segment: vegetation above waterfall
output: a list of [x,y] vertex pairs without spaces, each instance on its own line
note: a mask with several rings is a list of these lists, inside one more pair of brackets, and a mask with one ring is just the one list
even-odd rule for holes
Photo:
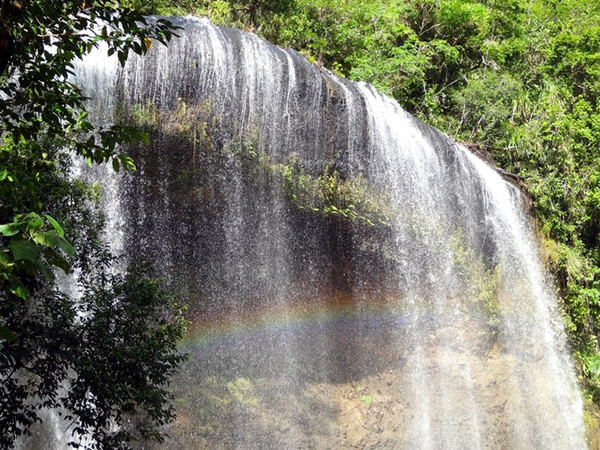
[[123,63],[130,53],[145,54],[151,45],[151,38],[166,44],[174,28],[165,20],[149,22],[136,11],[115,9],[119,2],[97,0],[93,2],[81,1],[1,0],[0,5],[0,215],[0,430],[0,448],[13,448],[17,437],[29,434],[34,424],[41,422],[45,409],[53,409],[62,419],[70,447],[126,449],[134,439],[164,439],[158,427],[174,419],[167,383],[184,357],[175,349],[185,327],[180,306],[138,267],[117,276],[113,265],[119,262],[109,251],[103,232],[104,220],[98,210],[98,189],[74,178],[72,156],[87,160],[89,164],[111,162],[114,170],[136,167],[130,157],[117,151],[119,144],[141,140],[145,137],[133,127],[119,126],[98,127],[89,120],[81,91],[69,78],[75,62],[101,45]]

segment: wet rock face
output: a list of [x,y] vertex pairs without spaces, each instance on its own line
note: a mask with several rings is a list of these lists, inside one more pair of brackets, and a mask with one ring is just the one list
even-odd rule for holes
[[[459,236],[484,257],[490,270],[498,262],[494,230],[486,224],[485,189],[460,149],[446,136],[404,113],[396,104],[380,96],[366,85],[357,85],[312,67],[294,51],[286,51],[230,28],[217,29],[202,22],[187,21],[180,37],[167,51],[159,48],[146,58],[133,61],[118,77],[121,109],[126,111],[123,121],[139,120],[152,134],[152,147],[133,150],[141,169],[127,183],[126,209],[129,215],[129,251],[175,267],[178,274],[191,272],[184,285],[192,284],[206,296],[207,290],[216,285],[217,297],[225,288],[228,296],[247,297],[253,293],[261,297],[292,283],[286,295],[306,288],[293,282],[302,279],[305,286],[360,286],[363,279],[383,279],[412,288],[448,272],[451,255],[435,243]],[[264,167],[248,167],[245,160],[249,152],[267,157],[270,164],[287,164],[293,159],[310,175],[317,176],[325,170],[347,179],[357,175],[365,176],[373,188],[389,198],[391,224],[363,228],[340,216],[323,218],[321,212],[297,209],[285,197],[289,195]],[[443,277],[439,284],[444,290],[457,281]],[[279,278],[280,268],[289,268],[294,275]],[[222,267],[205,274],[204,267]],[[272,265],[272,256],[282,260]],[[346,200],[338,198],[337,208]]]
[[[561,434],[543,425],[545,412],[556,411],[552,395],[525,399],[514,395],[514,380],[508,373],[525,371],[544,372],[540,355],[519,355],[501,347],[501,339],[494,335],[486,322],[467,315],[420,321],[418,327],[428,338],[415,342],[414,317],[387,314],[367,319],[351,316],[327,318],[294,326],[282,325],[205,341],[192,347],[193,360],[182,375],[182,400],[179,418],[172,428],[174,439],[167,448],[395,448],[412,448],[417,441],[435,448],[452,434],[456,448],[534,448],[539,441],[550,442],[557,448],[568,448],[571,444]],[[535,389],[548,393],[552,380],[539,375]],[[292,334],[296,345],[312,351],[292,354],[286,348]],[[431,380],[426,389],[420,390],[416,381],[421,376]],[[183,382],[192,375],[196,383],[192,386]],[[515,427],[514,417],[526,420]],[[534,415],[530,411],[539,408],[544,414]]]
[[552,290],[546,283],[518,191],[500,178],[491,168],[440,132],[407,115],[397,104],[363,83],[354,84],[311,66],[297,53],[272,46],[252,35],[193,19],[178,19],[183,29],[169,48],[154,47],[147,58],[130,60],[122,70],[92,59],[81,68],[85,94],[103,93],[92,107],[97,120],[134,122],[150,131],[152,146],[132,149],[139,171],[121,178],[103,177],[117,192],[107,203],[109,225],[122,240],[115,244],[133,258],[155,260],[157,273],[173,279],[173,291],[190,302],[191,329],[186,346],[192,356],[178,383],[180,417],[173,429],[175,448],[480,448],[584,448],[580,400]]

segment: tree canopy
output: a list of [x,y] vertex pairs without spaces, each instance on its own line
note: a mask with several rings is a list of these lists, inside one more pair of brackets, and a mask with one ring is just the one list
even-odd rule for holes
[[[70,176],[73,157],[86,158],[89,164],[111,161],[114,169],[136,167],[130,157],[119,152],[119,144],[141,140],[145,136],[132,126],[98,127],[88,120],[84,96],[70,78],[75,62],[101,45],[123,64],[130,53],[145,55],[154,41],[166,45],[175,29],[166,19],[148,20],[136,11],[121,7],[114,1],[1,0],[0,9],[0,267],[0,448],[11,448],[16,438],[29,432],[31,425],[40,421],[40,410],[53,409],[66,420],[71,438],[70,445],[103,448],[128,448],[135,438],[163,440],[159,427],[174,418],[167,383],[183,358],[175,346],[185,326],[181,307],[138,267],[118,276],[111,268],[114,260],[102,238],[103,218],[97,206],[98,189]],[[63,271],[80,294],[57,289],[57,277]]]

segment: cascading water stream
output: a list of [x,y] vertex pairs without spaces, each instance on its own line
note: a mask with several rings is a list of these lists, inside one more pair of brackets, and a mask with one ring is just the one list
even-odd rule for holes
[[204,19],[175,19],[183,28],[167,49],[156,45],[145,58],[131,58],[124,68],[101,69],[86,60],[79,74],[84,93],[101,103],[90,103],[95,117],[136,123],[151,132],[152,146],[130,148],[140,170],[120,178],[109,198],[120,240],[115,246],[134,258],[155,260],[157,273],[171,278],[173,291],[189,301],[193,324],[184,347],[191,356],[177,384],[179,418],[170,431],[173,448],[585,448],[581,401],[552,290],[543,271],[519,192],[482,161],[438,131],[414,119],[395,103],[364,83],[355,84],[314,67],[294,51],[277,48],[248,33],[214,26]]

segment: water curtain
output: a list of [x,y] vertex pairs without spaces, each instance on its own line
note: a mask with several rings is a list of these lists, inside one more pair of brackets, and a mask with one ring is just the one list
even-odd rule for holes
[[192,326],[182,347],[191,356],[175,386],[179,416],[170,431],[174,448],[585,448],[581,402],[552,285],[544,271],[520,192],[489,165],[439,131],[410,116],[398,104],[366,84],[349,82],[307,62],[298,52],[273,46],[251,34],[213,25],[204,19],[175,19],[183,28],[168,48],[156,45],[145,58],[130,58],[125,67],[94,54],[78,69],[96,121],[134,123],[148,130],[152,145],[128,148],[138,165],[136,173],[105,176],[106,206],[114,251],[155,262],[156,274],[170,277],[172,290],[189,303]]

